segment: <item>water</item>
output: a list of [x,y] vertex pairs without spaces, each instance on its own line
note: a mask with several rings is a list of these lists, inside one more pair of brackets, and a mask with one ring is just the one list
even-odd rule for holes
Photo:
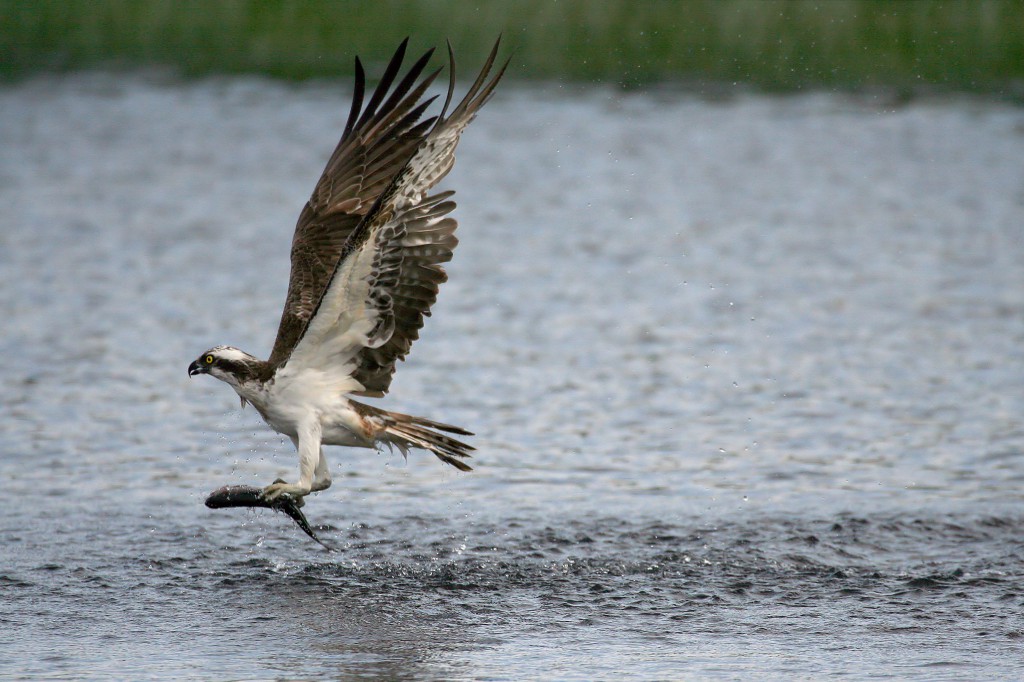
[[423,337],[398,373],[385,405],[476,430],[476,472],[461,475],[429,457],[331,449],[335,487],[309,500],[305,512],[340,552],[329,554],[272,511],[207,510],[201,499],[218,485],[294,477],[295,453],[217,382],[185,377],[187,364],[211,344],[229,343],[266,356],[285,290],[291,228],[348,111],[343,87],[329,83],[295,86],[234,78],[185,83],[153,76],[82,75],[41,79],[0,89],[0,291],[3,406],[0,476],[7,488],[0,523],[0,678],[517,679],[957,678],[1018,679],[1024,674],[1024,520],[1020,492],[1024,478],[1024,111],[981,100],[932,100],[894,107],[882,98],[817,95],[710,100],[683,93],[628,94],[507,85],[468,131],[448,186],[458,189],[461,246]]

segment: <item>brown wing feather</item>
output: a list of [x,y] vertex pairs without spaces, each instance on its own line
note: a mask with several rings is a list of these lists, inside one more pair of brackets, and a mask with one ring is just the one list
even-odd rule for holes
[[290,282],[276,340],[268,363],[272,369],[284,362],[300,338],[331,278],[347,240],[382,192],[406,163],[432,128],[435,118],[419,120],[432,98],[419,102],[439,71],[422,76],[433,50],[427,52],[412,66],[400,83],[391,90],[405,55],[408,38],[397,49],[365,108],[363,104],[365,77],[361,62],[356,58],[356,76],[352,105],[343,135],[331,156],[309,200],[299,215],[292,243]]
[[[450,72],[448,97],[441,114],[410,127],[418,136],[413,150],[403,156],[381,146],[377,156],[404,159],[362,218],[350,229],[329,276],[321,283],[317,298],[310,307],[306,298],[302,300],[303,310],[309,310],[297,327],[290,328],[287,348],[276,345],[270,364],[271,372],[287,361],[292,348],[299,346],[303,361],[337,358],[339,349],[331,349],[332,343],[352,344],[351,324],[373,320],[372,328],[358,333],[364,336],[344,361],[362,388],[353,394],[380,397],[388,391],[397,360],[405,358],[438,294],[440,284],[448,278],[441,264],[450,260],[457,241],[455,237],[456,222],[447,215],[456,207],[449,191],[429,197],[425,196],[450,170],[461,133],[492,94],[507,66],[507,62],[489,79],[498,48],[497,42],[482,70],[462,101],[445,117],[454,82],[454,59],[449,45]],[[303,274],[312,273],[319,285],[323,251],[313,246],[318,230],[306,228],[310,241],[293,250],[293,261],[299,258],[322,258],[315,268],[304,266]],[[354,295],[349,285],[357,275],[366,286],[360,303],[348,308],[353,315],[340,315],[339,303]],[[373,123],[363,115],[354,126],[354,131]],[[311,326],[318,329],[308,342],[302,339]],[[318,314],[322,306],[331,313],[319,318]],[[333,238],[334,233],[325,225],[323,232]],[[376,156],[368,150],[366,158]],[[368,108],[377,106],[372,100]]]
[[411,207],[391,221],[391,228],[381,232],[371,291],[374,308],[386,312],[381,323],[388,332],[382,345],[364,348],[357,354],[354,378],[365,387],[358,395],[377,397],[383,396],[389,388],[397,360],[405,357],[419,334],[430,307],[436,300],[440,285],[448,279],[441,264],[450,260],[457,241],[454,233],[458,223],[447,215],[455,208],[455,203],[447,200],[454,192],[444,192]]
[[450,102],[455,70],[454,58],[449,44],[450,78],[448,98],[435,126],[405,167],[379,199],[379,218],[372,211],[362,229],[372,232],[374,224],[390,223],[378,235],[380,256],[389,262],[380,264],[381,276],[373,283],[377,298],[388,311],[388,323],[392,328],[389,340],[376,347],[365,347],[356,356],[357,365],[353,377],[365,387],[358,395],[380,397],[388,391],[395,369],[396,361],[404,359],[416,339],[447,275],[441,264],[450,260],[458,241],[454,234],[457,224],[455,220],[446,216],[455,208],[455,202],[447,200],[454,192],[445,192],[425,199],[425,194],[450,172],[455,160],[454,152],[461,133],[492,94],[507,67],[508,61],[488,80],[499,46],[497,41],[486,62],[464,98],[447,119],[444,115]]

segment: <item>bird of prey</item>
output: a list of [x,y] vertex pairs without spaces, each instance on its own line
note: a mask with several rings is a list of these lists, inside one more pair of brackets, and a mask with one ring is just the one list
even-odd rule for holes
[[330,487],[331,479],[322,445],[398,448],[405,455],[411,447],[428,450],[444,462],[464,471],[471,469],[464,461],[474,448],[449,434],[467,436],[473,433],[456,426],[377,408],[354,400],[352,396],[381,397],[388,392],[397,361],[405,358],[447,276],[441,264],[449,260],[457,243],[451,191],[427,194],[452,168],[460,135],[491,96],[509,61],[491,75],[498,49],[498,41],[464,98],[449,112],[454,90],[454,56],[448,44],[449,80],[445,103],[437,116],[422,117],[436,97],[423,97],[442,69],[424,73],[434,50],[427,51],[398,82],[408,38],[398,48],[364,108],[365,71],[357,57],[353,100],[344,132],[299,217],[292,242],[290,280],[276,340],[266,362],[232,346],[216,346],[201,354],[188,368],[189,375],[208,374],[232,386],[244,406],[251,403],[270,427],[290,438],[298,451],[299,479],[293,484],[279,479],[263,489],[267,502],[289,495],[301,504],[304,495]]

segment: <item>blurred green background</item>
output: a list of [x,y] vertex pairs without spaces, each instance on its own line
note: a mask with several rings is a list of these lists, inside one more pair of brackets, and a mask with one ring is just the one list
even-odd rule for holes
[[514,54],[512,71],[514,78],[611,83],[630,88],[657,82],[741,82],[776,91],[812,87],[936,87],[1020,96],[1024,81],[1024,2],[1008,0],[509,0],[379,0],[375,1],[245,0],[0,0],[0,50],[3,76],[9,80],[45,71],[163,65],[192,76],[213,73],[261,73],[292,80],[350,74],[356,53],[370,63],[386,60],[399,40],[409,34],[415,51],[451,39],[462,62],[475,66],[500,31]]

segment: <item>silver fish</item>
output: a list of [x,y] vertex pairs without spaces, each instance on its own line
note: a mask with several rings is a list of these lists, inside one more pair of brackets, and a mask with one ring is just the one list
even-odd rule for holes
[[215,509],[237,507],[261,507],[283,512],[293,519],[300,528],[312,539],[330,551],[335,550],[318,538],[300,508],[301,503],[289,495],[283,495],[273,501],[265,500],[263,488],[245,485],[226,485],[210,493],[205,500],[205,504],[208,508]]

